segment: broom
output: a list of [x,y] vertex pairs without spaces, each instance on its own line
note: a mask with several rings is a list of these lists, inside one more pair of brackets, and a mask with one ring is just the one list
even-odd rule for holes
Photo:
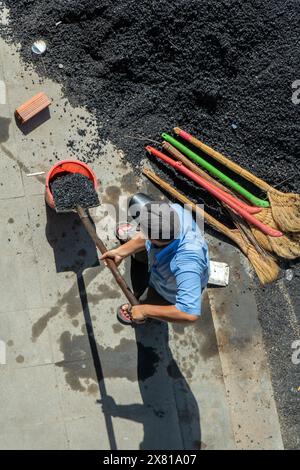
[[[164,141],[162,144],[163,149],[170,153],[173,157],[180,161],[192,171],[202,177],[209,181],[217,187],[225,192],[229,194],[234,195],[232,191],[213,178],[203,170],[192,162],[174,147],[169,143]],[[227,206],[223,203],[223,207],[225,207],[229,214],[231,218],[233,218],[235,224],[239,229],[243,231],[247,238],[255,247],[258,251],[265,250],[264,246],[260,246],[252,232],[250,227],[246,221],[245,221]],[[260,208],[259,207],[260,211],[265,209]],[[261,232],[258,230],[259,234]]]
[[300,195],[295,193],[284,193],[277,190],[263,180],[257,177],[253,174],[232,161],[220,153],[214,150],[199,140],[193,137],[189,134],[177,127],[173,129],[175,133],[209,155],[216,160],[224,165],[228,168],[252,183],[262,190],[267,192],[268,198],[270,202],[273,216],[279,228],[284,231],[289,232],[300,232]]
[[206,172],[193,163],[173,146],[167,142],[163,142],[162,148],[172,155],[175,159],[181,161],[185,166],[196,174],[200,176],[210,182],[216,187],[220,189],[221,191],[226,193],[231,199],[231,200],[237,204],[242,208],[243,208],[251,214],[256,214],[262,211],[262,207],[251,206],[246,204],[241,200],[236,198],[232,191],[231,191],[213,178],[209,176]]
[[[262,247],[268,251],[272,251],[282,258],[292,260],[300,257],[300,232],[294,232],[284,233],[282,237],[274,239],[275,238],[264,235],[261,231],[256,229],[257,228],[251,225],[251,230],[257,240]],[[260,213],[255,216],[262,222],[268,225],[274,229],[279,229],[278,225],[275,221],[273,217],[271,209],[265,209]]]
[[220,200],[224,202],[236,212],[242,216],[246,220],[257,227],[259,227],[261,231],[271,236],[277,237],[281,237],[283,235],[282,232],[274,230],[270,227],[266,225],[261,223],[256,217],[243,208],[242,208],[234,201],[233,201],[231,196],[217,188],[209,182],[203,178],[197,175],[187,168],[180,162],[174,160],[168,157],[164,154],[151,146],[147,146],[146,149],[148,152],[177,170],[181,173],[188,177],[204,188],[215,197]]
[[274,281],[278,278],[279,272],[279,267],[275,260],[272,256],[266,254],[262,256],[249,241],[247,241],[237,229],[230,229],[226,226],[217,220],[178,191],[165,181],[156,175],[155,173],[148,169],[144,168],[142,173],[172,196],[184,204],[188,204],[194,211],[199,213],[205,220],[205,221],[215,229],[225,235],[238,245],[242,252],[247,256],[253,267],[261,283],[266,284]]
[[[292,260],[298,258],[300,255],[300,233],[295,233],[283,234],[283,236],[278,238],[270,237],[262,232],[251,224],[250,228],[254,236],[261,247],[267,251],[276,253],[279,256],[283,258]],[[180,161],[192,171],[202,177],[213,183],[217,187],[230,194],[234,194],[230,190],[214,179],[180,152],[174,146],[167,142],[163,142],[162,147],[174,157]],[[256,214],[256,218],[265,224],[270,226],[273,228],[278,230],[279,228],[273,218],[271,209],[267,208],[261,208],[261,212]],[[230,210],[231,215],[234,213]]]
[[195,161],[213,175],[218,178],[222,181],[227,185],[242,195],[247,199],[257,206],[264,207],[269,207],[270,205],[268,201],[259,198],[254,195],[249,191],[221,171],[213,165],[203,158],[198,155],[180,142],[170,135],[162,132],[163,139],[170,143],[186,155],[191,159]]

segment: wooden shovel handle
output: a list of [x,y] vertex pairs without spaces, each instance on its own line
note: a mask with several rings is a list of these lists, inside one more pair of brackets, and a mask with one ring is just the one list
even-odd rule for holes
[[[138,305],[139,302],[129,288],[126,283],[114,261],[112,259],[106,258],[106,262],[108,267],[112,273],[116,281],[131,305],[132,306]],[[98,236],[95,229],[88,216],[86,212],[81,206],[77,206],[76,210],[85,228],[93,241],[101,253],[102,255],[108,251],[105,245],[102,241]]]
[[272,191],[273,189],[271,186],[261,179],[255,176],[254,174],[243,168],[231,160],[202,142],[188,133],[177,127],[175,127],[174,132],[185,140],[191,143],[198,148],[237,174],[241,176],[255,185],[264,191]]

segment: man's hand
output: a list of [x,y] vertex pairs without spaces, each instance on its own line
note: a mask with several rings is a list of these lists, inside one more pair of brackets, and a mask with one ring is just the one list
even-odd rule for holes
[[109,396],[104,396],[106,397],[99,399],[101,400],[97,400],[97,403],[101,404],[103,413],[108,413],[112,415],[110,416],[117,416],[117,411],[116,413],[117,407],[117,406],[113,397]]
[[100,259],[104,260],[104,263],[107,265],[106,259],[111,259],[114,261],[117,266],[119,266],[123,259],[134,254],[135,253],[145,249],[145,238],[139,233],[131,240],[115,249],[106,252]]
[[126,256],[125,256],[121,253],[120,252],[120,248],[116,248],[116,249],[111,250],[102,255],[100,259],[103,260],[105,265],[107,265],[107,262],[104,260],[107,259],[108,258],[113,260],[118,267],[120,264]]
[[139,305],[131,307],[131,315],[133,322],[138,323],[144,323],[146,319],[146,313],[145,309],[146,305]]

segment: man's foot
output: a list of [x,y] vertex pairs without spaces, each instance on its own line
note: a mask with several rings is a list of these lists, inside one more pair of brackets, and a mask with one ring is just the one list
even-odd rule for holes
[[120,306],[117,311],[117,319],[123,324],[128,325],[132,325],[133,322],[132,321],[129,309],[129,304],[124,304]]
[[131,224],[127,222],[123,223],[119,223],[116,227],[115,233],[117,238],[121,243],[125,243],[130,240],[132,239],[136,232],[136,227],[132,224]]

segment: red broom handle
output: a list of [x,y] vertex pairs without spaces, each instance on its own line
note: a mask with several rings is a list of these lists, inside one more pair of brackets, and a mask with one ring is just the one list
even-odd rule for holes
[[245,209],[241,208],[237,203],[228,198],[228,194],[224,192],[203,178],[197,175],[187,168],[179,161],[175,161],[161,152],[151,146],[147,146],[146,149],[149,153],[155,156],[171,166],[194,181],[201,186],[218,199],[225,203],[246,220],[253,225],[259,228],[264,234],[274,237],[279,237],[283,235],[283,233],[279,231],[275,230],[267,225],[261,222],[252,215],[248,213]]

